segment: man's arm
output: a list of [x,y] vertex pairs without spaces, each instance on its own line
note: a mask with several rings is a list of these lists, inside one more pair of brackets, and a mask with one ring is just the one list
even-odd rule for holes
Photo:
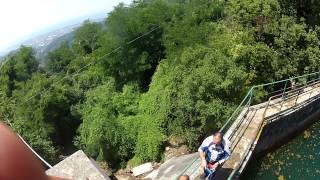
[[217,162],[221,165],[222,164],[227,160],[228,160],[231,154],[230,151],[230,142],[226,140],[225,139],[224,152],[224,157],[220,160]]
[[207,165],[207,164],[205,156],[206,156],[205,152],[208,147],[208,138],[206,138],[202,143],[198,150],[200,159],[201,159],[201,165],[204,169]]
[[205,153],[201,151],[199,151],[199,155],[201,160],[201,165],[204,169],[207,165],[207,163],[205,157]]

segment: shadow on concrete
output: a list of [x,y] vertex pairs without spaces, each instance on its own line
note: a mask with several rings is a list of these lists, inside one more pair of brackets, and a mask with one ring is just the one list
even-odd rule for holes
[[[225,168],[221,167],[217,172],[215,176],[212,178],[215,180],[221,180],[228,179],[229,175],[232,173],[233,169],[229,168]],[[234,176],[237,177],[238,177],[238,175]]]

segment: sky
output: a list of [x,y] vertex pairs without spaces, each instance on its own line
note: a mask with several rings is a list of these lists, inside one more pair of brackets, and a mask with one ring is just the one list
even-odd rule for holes
[[66,22],[72,22],[72,20],[82,17],[86,19],[98,14],[102,16],[105,11],[105,15],[113,9],[113,7],[122,2],[129,4],[132,0],[0,0],[0,21],[1,25],[0,30],[0,52],[5,51],[14,46],[16,46],[31,38],[36,36],[49,29],[65,23],[65,26],[71,25]]

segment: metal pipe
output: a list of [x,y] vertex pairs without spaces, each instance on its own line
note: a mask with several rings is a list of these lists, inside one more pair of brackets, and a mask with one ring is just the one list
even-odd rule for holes
[[282,99],[285,97],[284,95],[286,91],[287,85],[287,84],[289,80],[287,81],[286,82],[284,88]]
[[253,87],[252,87],[245,97],[240,104],[233,113],[230,117],[226,122],[223,127],[218,131],[223,132],[228,124],[230,124],[228,123],[232,121],[231,120],[235,114],[235,111],[236,113],[239,108],[240,108],[247,98],[252,90],[253,90]]
[[269,106],[271,99],[271,97],[270,97],[264,112],[263,115],[263,119],[264,119]]
[[281,83],[291,79],[293,80],[309,76],[317,74],[319,74],[319,79],[320,77],[320,72],[314,72],[316,73],[312,73],[304,75],[299,76],[286,79],[273,82],[263,84],[252,86],[256,88],[259,87],[264,87],[270,85]]

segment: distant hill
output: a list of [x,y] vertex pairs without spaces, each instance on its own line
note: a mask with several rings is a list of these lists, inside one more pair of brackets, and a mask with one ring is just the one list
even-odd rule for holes
[[54,50],[60,46],[60,44],[66,41],[69,42],[71,42],[73,38],[73,31],[71,32],[66,34],[53,40],[53,41],[45,46],[39,47],[38,49],[34,49],[36,50],[36,56],[41,60],[50,52]]
[[48,36],[48,38],[43,40],[38,43],[40,44],[30,45],[25,44],[25,45],[33,47],[36,53],[36,57],[41,60],[51,51],[52,51],[59,47],[61,43],[67,41],[67,42],[71,42],[73,38],[73,31],[67,33],[66,34],[58,35],[50,39],[53,36]]
[[[49,33],[44,34],[23,42],[22,45],[29,46],[33,47],[36,53],[36,56],[41,62],[49,52],[54,50],[59,47],[61,43],[67,41],[67,42],[71,42],[73,38],[73,34],[74,30],[75,30],[82,25],[82,23],[78,23],[73,25],[58,29]],[[104,17],[103,19],[99,18],[101,19],[90,20],[93,21],[102,23],[104,21]],[[0,62],[6,56],[2,54],[0,56]],[[15,50],[10,51],[14,53]]]
[[73,31],[80,26],[81,26],[81,24],[78,24],[74,25],[59,29],[55,31],[45,34],[29,40],[21,44],[33,47],[36,53],[36,57],[42,60],[48,53],[49,52],[58,48],[61,43],[65,41],[71,41],[73,36]]

